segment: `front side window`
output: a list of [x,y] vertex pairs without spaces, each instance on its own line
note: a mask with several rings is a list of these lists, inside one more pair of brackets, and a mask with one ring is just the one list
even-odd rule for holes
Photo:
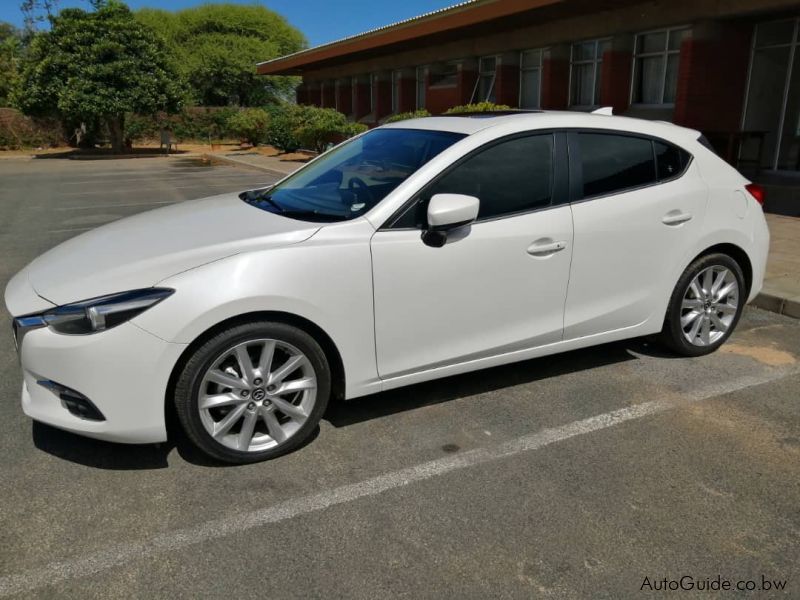
[[652,142],[648,139],[636,137],[601,133],[579,133],[580,149],[583,178],[583,197],[605,195],[651,184],[656,182],[656,167]]
[[634,60],[634,73],[632,97],[632,103],[655,105],[669,105],[675,102],[681,43],[690,33],[689,28],[676,28],[637,35]]
[[542,66],[542,59],[543,51],[539,49],[522,51],[520,57],[520,93],[519,104],[520,108],[529,109],[536,109],[540,108],[541,72]]
[[393,224],[393,228],[425,227],[428,202],[433,195],[443,193],[463,194],[477,197],[480,202],[478,221],[534,210],[551,205],[553,196],[553,161],[554,139],[553,134],[537,134],[524,137],[519,137],[497,143],[470,156],[447,171],[424,190],[413,205]]
[[610,48],[610,39],[601,39],[581,42],[572,45],[571,51],[570,76],[570,106],[589,107],[598,105],[600,101],[600,90],[603,54]]
[[272,188],[247,192],[241,195],[243,200],[259,208],[287,217],[320,222],[332,222],[353,219],[369,211],[412,174],[438,154],[465,136],[458,133],[425,130],[397,129],[375,129],[337,147]]
[[496,71],[497,61],[496,57],[484,57],[479,60],[479,76],[472,94],[471,103],[484,102],[490,102],[494,103],[496,99],[495,88]]

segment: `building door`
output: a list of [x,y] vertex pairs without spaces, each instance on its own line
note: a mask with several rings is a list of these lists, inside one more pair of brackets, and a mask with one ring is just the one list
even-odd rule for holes
[[[744,131],[765,131],[762,154],[762,168],[788,170],[800,170],[800,58],[798,54],[800,18],[757,24],[752,52],[746,105],[743,126]],[[756,148],[744,148],[743,153],[750,154]]]

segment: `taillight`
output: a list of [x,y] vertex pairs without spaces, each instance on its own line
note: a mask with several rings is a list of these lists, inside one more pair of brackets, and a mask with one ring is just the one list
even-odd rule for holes
[[764,188],[757,184],[751,183],[745,186],[746,189],[760,205],[764,206],[765,198],[766,194]]

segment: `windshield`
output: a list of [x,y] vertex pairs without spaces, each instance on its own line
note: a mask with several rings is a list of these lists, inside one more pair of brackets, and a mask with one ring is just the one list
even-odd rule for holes
[[289,217],[305,220],[329,222],[351,219],[362,215],[382,201],[390,192],[432,158],[465,136],[457,133],[437,131],[389,128],[374,130],[339,146],[272,188],[247,192],[241,195],[243,200],[262,209]]

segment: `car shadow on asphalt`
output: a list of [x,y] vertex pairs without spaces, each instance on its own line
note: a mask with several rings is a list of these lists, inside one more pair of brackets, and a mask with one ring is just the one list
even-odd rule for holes
[[515,363],[448,377],[346,401],[333,402],[323,418],[335,427],[342,427],[403,412],[517,385],[526,384],[575,372],[583,371],[637,359],[637,354],[661,358],[679,358],[648,338],[636,338],[537,358]]
[[[639,355],[667,358],[677,357],[646,339],[633,339],[549,356],[445,378],[346,401],[332,402],[323,418],[336,428],[343,427],[399,413],[505,388],[633,360]],[[233,466],[209,458],[194,447],[168,410],[167,428],[169,441],[158,444],[117,444],[80,436],[33,421],[32,438],[36,448],[58,458],[93,468],[112,470],[147,470],[168,468],[170,454],[175,450],[183,460],[195,465],[207,467],[226,467]],[[313,442],[319,433],[319,426],[298,449]]]

